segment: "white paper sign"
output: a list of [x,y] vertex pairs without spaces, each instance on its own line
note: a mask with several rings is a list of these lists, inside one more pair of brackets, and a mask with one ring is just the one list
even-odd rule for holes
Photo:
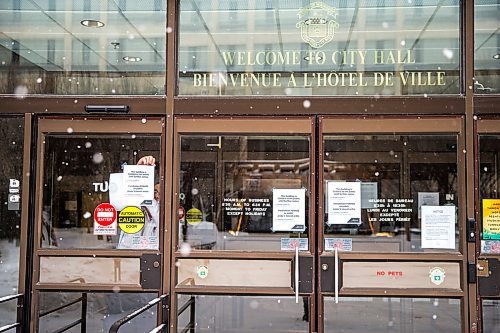
[[123,168],[123,179],[124,193],[125,197],[135,200],[140,205],[148,205],[152,204],[154,197],[154,166],[142,165],[125,165]]
[[456,206],[422,206],[421,209],[422,218],[421,223],[421,248],[444,249],[455,249],[455,232],[456,214],[455,216]]
[[124,173],[114,173],[110,174],[109,185],[109,199],[111,204],[119,211],[128,206],[148,206],[153,204],[154,196],[154,166],[138,165],[125,165],[123,169]]
[[109,180],[109,198],[110,204],[114,206],[118,212],[120,211],[128,205],[124,198],[122,194],[123,192],[123,173],[111,173]]
[[418,218],[421,218],[421,207],[424,206],[439,206],[439,192],[418,192]]
[[341,182],[331,181],[327,183],[328,220],[328,225],[337,224],[354,224],[359,225],[361,222],[361,182]]
[[299,189],[273,189],[273,231],[284,231],[291,232],[289,231],[301,232],[305,231],[305,195],[306,189],[303,188]]

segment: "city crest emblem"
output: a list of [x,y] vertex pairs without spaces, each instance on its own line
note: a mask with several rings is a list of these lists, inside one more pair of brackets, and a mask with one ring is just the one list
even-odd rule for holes
[[314,48],[320,48],[333,39],[335,32],[335,28],[340,25],[335,21],[336,15],[336,8],[327,5],[321,2],[312,2],[309,6],[301,8],[298,14],[300,20],[295,27],[300,28],[302,40]]

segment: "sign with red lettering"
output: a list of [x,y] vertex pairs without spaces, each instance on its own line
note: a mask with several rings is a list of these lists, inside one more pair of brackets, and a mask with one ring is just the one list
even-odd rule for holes
[[114,206],[108,203],[102,203],[95,208],[94,213],[94,235],[117,235],[117,226],[116,222],[117,218],[117,212]]
[[185,216],[185,210],[181,205],[178,209],[178,217],[179,221],[183,220]]
[[403,272],[401,271],[393,271],[377,270],[376,272],[376,276],[381,277],[381,276],[394,277],[403,277]]

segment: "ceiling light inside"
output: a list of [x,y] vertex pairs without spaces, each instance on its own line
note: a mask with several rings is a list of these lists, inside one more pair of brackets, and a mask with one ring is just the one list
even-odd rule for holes
[[138,57],[125,56],[124,58],[123,56],[123,60],[127,61],[128,62],[138,62],[142,61],[142,58]]
[[103,22],[96,20],[82,20],[81,23],[83,26],[93,28],[100,28],[104,26],[105,25]]
[[496,54],[493,56],[493,58],[498,60],[499,58],[500,60],[500,53]]

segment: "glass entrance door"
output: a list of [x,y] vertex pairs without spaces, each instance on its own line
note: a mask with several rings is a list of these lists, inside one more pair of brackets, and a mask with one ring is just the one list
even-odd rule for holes
[[[168,280],[162,281],[162,269],[167,268],[164,276],[168,277],[168,259],[163,264],[162,256],[168,258],[168,248],[164,252],[163,237],[162,187],[163,171],[164,124],[161,118],[137,118],[118,119],[84,118],[59,119],[43,118],[38,120],[38,164],[37,169],[34,289],[35,296],[33,310],[37,332],[53,332],[72,325],[88,332],[107,332],[113,323],[157,297],[165,282],[168,287]],[[133,320],[120,331],[137,332],[155,328],[159,317],[154,308]]]
[[[462,221],[464,202],[464,149],[462,118],[441,119],[353,118],[312,117],[308,118],[178,118],[174,122],[175,133],[174,190],[177,209],[172,217],[178,221],[172,266],[175,308],[172,318],[178,333],[190,328],[194,332],[358,332],[364,331],[387,332],[464,332],[467,309],[465,242]],[[446,129],[438,124],[446,120]]]
[[500,119],[487,119],[480,118],[476,125],[477,136],[478,158],[477,168],[478,182],[476,186],[478,192],[476,196],[479,200],[476,206],[476,219],[479,223],[479,236],[477,242],[477,275],[481,329],[485,332],[494,332],[500,330],[500,321],[498,315],[500,311],[500,293],[498,285],[500,278],[500,180],[499,172],[500,158]]
[[[464,280],[464,238],[463,229],[464,185],[462,122],[460,118],[448,119],[421,119],[369,118],[345,119],[321,117],[319,203],[318,272],[320,279],[318,298],[319,311],[324,317],[319,332],[463,332],[463,313],[467,313],[467,286]],[[448,125],[443,129],[442,122]]]
[[315,246],[314,201],[315,194],[314,181],[314,118],[258,118],[219,118],[215,119],[207,118],[176,118],[174,123],[175,133],[175,199],[178,207],[171,219],[177,221],[176,242],[173,249],[174,291],[173,298],[177,308],[172,317],[177,332],[245,332],[311,332],[316,325],[314,316],[315,306],[313,267]]

